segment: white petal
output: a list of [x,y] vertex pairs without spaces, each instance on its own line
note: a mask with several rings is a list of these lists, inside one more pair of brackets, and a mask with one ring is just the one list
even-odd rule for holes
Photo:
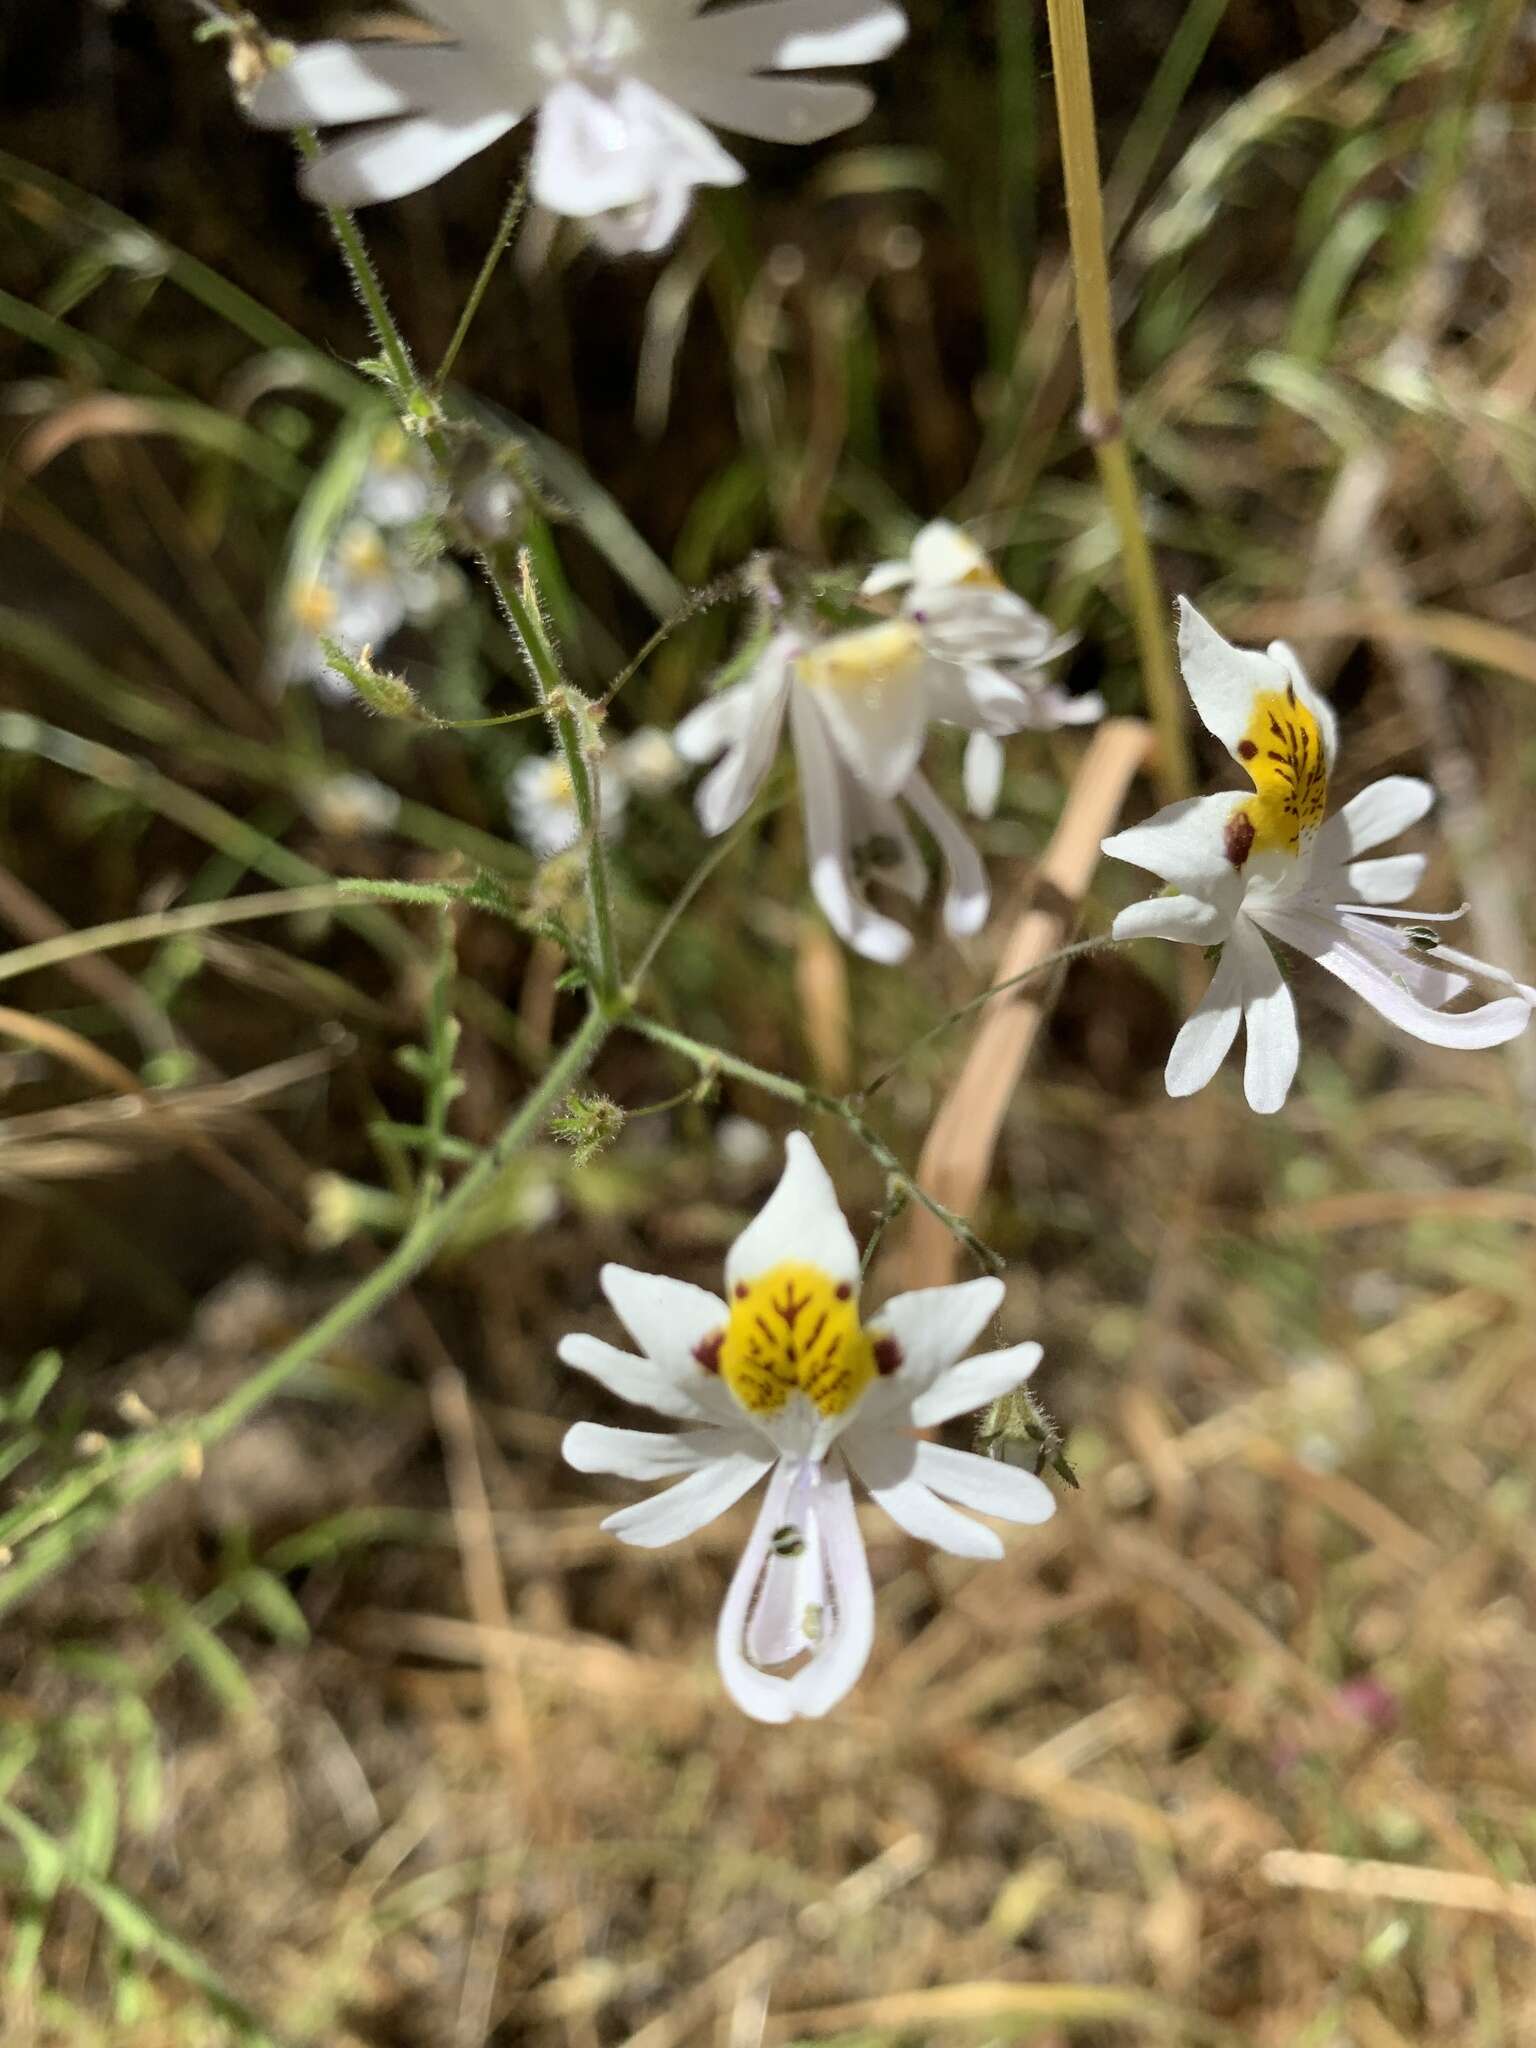
[[988,732],[979,731],[971,733],[966,745],[963,768],[963,786],[967,807],[972,816],[983,820],[994,816],[1001,793],[1005,770],[1005,751],[1000,740]]
[[773,1535],[785,1522],[788,1499],[795,1475],[793,1467],[781,1461],[773,1472],[753,1530],[734,1571],[717,1625],[717,1660],[725,1688],[743,1712],[767,1723],[785,1723],[795,1716],[786,1681],[758,1668],[746,1655],[748,1623],[769,1557]]
[[1519,996],[1500,998],[1472,1011],[1453,1013],[1427,1006],[1381,961],[1379,949],[1388,942],[1385,934],[1377,935],[1374,947],[1337,917],[1310,906],[1291,906],[1272,924],[1277,933],[1345,983],[1390,1022],[1427,1043],[1449,1048],[1480,1049],[1507,1042],[1528,1028],[1532,1007]]
[[849,826],[842,785],[843,772],[809,691],[795,687],[790,693],[790,721],[799,772],[813,894],[835,932],[860,955],[884,964],[897,964],[911,951],[912,937],[900,924],[877,913],[868,902],[853,869]]
[[924,741],[927,712],[924,666],[917,638],[907,626],[885,624],[834,636],[803,656],[796,667],[797,685],[812,694],[815,708],[853,777],[874,795],[890,800],[901,790],[916,766]]
[[921,1392],[964,1357],[1001,1306],[1005,1291],[1003,1282],[993,1275],[961,1283],[917,1290],[891,1298],[871,1320],[871,1335],[888,1334],[895,1339],[901,1355],[896,1378],[909,1394]]
[[1228,950],[1239,959],[1242,977],[1243,1014],[1246,1033],[1245,1093],[1250,1107],[1259,1114],[1274,1114],[1283,1107],[1299,1062],[1299,1040],[1294,1002],[1276,959],[1261,933],[1240,918],[1228,943]]
[[[1367,909],[1352,914],[1349,905],[1313,905],[1326,918],[1337,921],[1363,953],[1392,981],[1402,983],[1417,1000],[1434,1010],[1441,1010],[1469,991],[1471,984],[1466,975],[1453,971],[1446,959],[1446,949],[1437,946],[1432,952],[1416,946],[1401,929],[1377,922]],[[1268,919],[1269,926],[1281,940],[1294,944],[1286,927],[1284,904]]]
[[796,1131],[786,1139],[786,1168],[768,1202],[730,1248],[726,1262],[727,1291],[744,1281],[749,1282],[784,1262],[808,1263],[838,1283],[857,1288],[860,1276],[858,1245],[839,1206],[834,1186],[808,1137]]
[[563,1459],[577,1470],[640,1480],[674,1477],[700,1468],[733,1446],[722,1431],[712,1429],[671,1434],[614,1428],[589,1422],[578,1422],[568,1431],[562,1445]]
[[542,100],[531,170],[531,189],[534,200],[558,213],[581,218],[645,201],[666,177],[666,159],[648,125],[634,130],[612,98],[595,92],[569,76],[557,82]]
[[1427,864],[1426,857],[1417,853],[1352,862],[1345,872],[1344,899],[1374,905],[1391,905],[1405,902],[1421,885]]
[[[801,1714],[822,1715],[852,1688],[863,1668],[873,1641],[873,1594],[848,1480],[840,1469],[814,1472],[811,1505],[791,1513],[791,1496],[806,1471],[781,1462],[774,1472],[751,1537],[733,1575],[717,1628],[717,1658],[725,1687],[742,1711],[763,1722],[783,1723]],[[804,1526],[797,1516],[814,1516],[823,1580],[828,1595],[823,1620],[830,1628],[810,1662],[790,1679],[760,1669],[747,1654],[754,1606],[764,1597],[773,1535],[787,1523]],[[789,1618],[776,1611],[763,1622],[762,1631],[777,1650],[788,1630]],[[774,1598],[781,1605],[785,1589],[781,1576],[775,1571]]]
[[1184,894],[1149,898],[1121,909],[1113,921],[1112,936],[1115,941],[1150,938],[1207,945],[1221,942],[1232,929],[1233,919],[1223,908],[1204,899]]
[[759,4],[717,9],[668,38],[669,53],[715,72],[806,69],[879,61],[899,46],[908,29],[901,8],[874,0],[766,0]]
[[949,520],[939,519],[930,522],[922,528],[912,543],[910,558],[913,581],[923,585],[961,584],[979,572],[990,573],[991,565],[986,553],[963,528]]
[[979,586],[937,586],[916,584],[906,604],[906,615],[923,628],[926,643],[935,655],[953,662],[997,662],[1033,669],[1044,666],[1073,644],[1074,636],[1058,634],[1051,621],[1010,590]]
[[661,1547],[695,1534],[733,1506],[769,1468],[774,1458],[766,1447],[758,1453],[736,1451],[710,1461],[666,1491],[615,1512],[603,1520],[602,1528],[627,1543],[644,1548]]
[[678,750],[698,759],[723,735],[725,758],[698,790],[696,804],[701,823],[709,836],[716,836],[738,821],[754,800],[770,770],[779,746],[790,689],[789,663],[800,642],[793,636],[781,633],[768,644],[748,680],[692,714],[677,731]]
[[844,1698],[862,1674],[874,1641],[874,1595],[850,1482],[840,1462],[823,1468],[816,1504],[823,1572],[828,1596],[830,1634],[820,1642],[810,1662],[789,1681],[797,1715],[821,1718]]
[[728,185],[740,182],[745,173],[697,120],[638,78],[626,77],[607,95],[568,76],[555,84],[542,101],[530,176],[533,198],[554,212],[586,219],[626,208],[650,208],[667,195],[681,193],[698,184]]
[[1370,851],[1421,821],[1434,805],[1435,793],[1430,784],[1416,778],[1393,775],[1366,786],[1320,828],[1314,846],[1315,858],[1341,864]]
[[1106,715],[1105,700],[1096,692],[1088,692],[1075,696],[1053,685],[1046,685],[1034,693],[1037,710],[1037,728],[1045,730],[1096,723]]
[[652,190],[641,202],[584,217],[584,225],[590,239],[609,255],[655,254],[668,248],[677,237],[691,209],[694,184],[683,178]]
[[733,133],[776,143],[810,145],[862,122],[874,105],[874,94],[862,85],[781,78],[765,78],[707,70],[690,59],[679,65],[667,64],[665,51],[656,52],[654,79],[697,116]]
[[860,594],[866,597],[881,596],[905,587],[912,582],[912,572],[909,564],[904,558],[884,560],[874,565],[860,586]]
[[319,205],[347,209],[394,199],[424,188],[499,139],[523,117],[522,110],[504,110],[461,119],[439,114],[415,116],[363,133],[346,142],[323,150],[301,173],[301,189]]
[[965,1360],[942,1373],[912,1404],[911,1419],[916,1428],[935,1427],[955,1417],[976,1412],[1024,1383],[1037,1368],[1044,1353],[1039,1343],[1029,1342]]
[[700,765],[714,760],[729,747],[738,744],[752,723],[753,685],[758,676],[755,667],[752,676],[717,692],[685,716],[673,730],[672,743],[680,757],[691,764]]
[[1145,822],[1110,836],[1101,843],[1104,854],[1142,868],[1181,889],[1218,898],[1242,885],[1225,851],[1225,834],[1233,811],[1244,801],[1235,791],[1175,802]]
[[1242,974],[1239,955],[1229,944],[1224,951],[1206,994],[1176,1036],[1165,1071],[1165,1086],[1170,1097],[1182,1098],[1202,1090],[1214,1076],[1234,1042],[1242,1016]]
[[946,930],[954,937],[972,936],[986,924],[991,902],[990,887],[982,860],[963,828],[937,797],[921,773],[912,773],[903,791],[905,800],[934,837],[949,875],[943,914]]
[[1049,1487],[1035,1475],[1009,1463],[923,1441],[917,1445],[917,1476],[936,1492],[962,1506],[999,1518],[1026,1524],[1041,1524],[1055,1515],[1056,1501]]
[[799,1532],[804,1548],[799,1556],[783,1556],[770,1547],[746,1627],[745,1646],[749,1662],[764,1669],[787,1663],[812,1646],[804,1627],[810,1605],[824,1612],[828,1601],[818,1517],[811,1517],[806,1528]]
[[841,1441],[844,1454],[878,1506],[907,1533],[953,1555],[996,1560],[1004,1551],[998,1535],[946,1505],[916,1476],[918,1444],[908,1433],[889,1429],[850,1433]]
[[914,904],[921,904],[929,893],[930,879],[927,865],[904,815],[894,802],[876,798],[849,781],[843,784],[849,842],[864,849],[867,858],[878,843],[885,856],[876,864],[870,861],[870,880],[895,890]]
[[573,1333],[563,1337],[556,1351],[561,1361],[585,1373],[617,1397],[678,1420],[715,1423],[739,1422],[740,1414],[727,1390],[700,1365],[691,1364],[691,1378],[647,1358],[633,1355],[585,1333]]
[[1284,690],[1293,679],[1289,668],[1271,653],[1239,648],[1228,642],[1185,597],[1178,600],[1178,647],[1182,673],[1195,708],[1206,727],[1237,759],[1237,748],[1245,736],[1253,716],[1256,695]]
[[[302,47],[288,64],[268,74],[255,89],[246,107],[250,119],[261,127],[323,126],[399,115],[424,104],[436,104],[431,50],[411,51],[331,40]],[[413,80],[409,58],[425,58]]]

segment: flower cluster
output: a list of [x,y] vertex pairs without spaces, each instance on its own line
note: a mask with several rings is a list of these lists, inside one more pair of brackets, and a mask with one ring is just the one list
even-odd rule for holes
[[443,602],[444,581],[437,567],[419,562],[409,542],[412,529],[432,514],[439,497],[435,474],[424,449],[391,424],[372,438],[361,470],[316,562],[300,564],[284,592],[277,668],[283,682],[310,681],[326,695],[348,699],[355,693],[329,660],[327,642],[354,659],[381,649],[406,622],[430,620]]
[[647,1548],[669,1544],[701,1530],[766,1478],[765,1495],[720,1613],[716,1649],[724,1684],[743,1711],[769,1723],[827,1714],[858,1680],[873,1643],[873,1592],[850,1483],[855,1476],[897,1527],[956,1556],[1001,1557],[999,1537],[953,1507],[1034,1525],[1053,1514],[1054,1498],[1039,1477],[1012,1465],[925,1440],[918,1434],[1014,1391],[1038,1365],[1040,1349],[1031,1343],[967,1357],[1003,1299],[1002,1282],[988,1278],[896,1296],[865,1323],[861,1314],[859,1253],[826,1171],[803,1134],[788,1139],[786,1169],[772,1197],[726,1256],[724,1298],[680,1281],[609,1265],[601,1275],[604,1293],[638,1348],[638,1356],[584,1334],[565,1338],[559,1356],[613,1393],[685,1425],[665,1435],[579,1422],[566,1435],[563,1454],[581,1471],[676,1484],[610,1516],[603,1525],[624,1541]]
[[[550,860],[577,844],[581,827],[572,780],[563,756],[555,752],[524,757],[505,778],[505,793],[510,820],[522,841],[540,860]],[[679,780],[684,767],[672,739],[658,728],[645,727],[602,752],[595,764],[599,822],[604,837],[612,841],[622,834],[631,795],[649,799],[665,794]]]
[[[1536,993],[1496,968],[1443,945],[1434,929],[1445,915],[1397,909],[1422,881],[1425,859],[1417,854],[1364,858],[1428,814],[1435,794],[1423,781],[1397,775],[1369,785],[1332,816],[1326,815],[1329,786],[1338,756],[1337,725],[1330,706],[1310,685],[1292,649],[1277,641],[1264,652],[1234,648],[1185,600],[1180,601],[1179,648],[1184,679],[1200,718],[1249,776],[1250,795],[1216,794],[1173,804],[1142,825],[1107,838],[1104,851],[1157,875],[1169,889],[1118,914],[1115,938],[1156,937],[1222,949],[1210,988],[1175,1040],[1165,1075],[1170,1095],[1187,1096],[1208,1084],[1233,1045],[1240,1023],[1246,1028],[1245,1091],[1252,1109],[1269,1114],[1283,1106],[1297,1069],[1299,1045],[1295,1005],[1268,940],[1276,939],[1315,960],[1389,1021],[1429,1044],[1459,1048],[1494,1047],[1528,1028]],[[1477,978],[1512,992],[1469,1011],[1448,1008]]]
[[911,932],[871,904],[867,888],[878,882],[920,905],[929,889],[926,865],[898,803],[904,803],[934,839],[949,874],[942,919],[954,938],[979,932],[990,910],[990,889],[979,855],[918,766],[931,722],[962,726],[987,750],[968,770],[974,809],[991,809],[1000,779],[998,736],[1098,717],[1098,699],[1074,700],[1044,682],[1041,671],[1067,644],[1039,614],[1002,585],[982,553],[959,528],[939,521],[920,532],[907,559],[879,564],[863,586],[866,600],[902,592],[898,616],[828,636],[806,615],[779,613],[745,676],[717,694],[679,724],[675,744],[691,762],[719,761],[698,791],[698,815],[707,834],[720,834],[741,819],[767,778],[787,722],[799,773],[813,892],[830,924],[855,951],[877,962],[899,963],[911,949]]

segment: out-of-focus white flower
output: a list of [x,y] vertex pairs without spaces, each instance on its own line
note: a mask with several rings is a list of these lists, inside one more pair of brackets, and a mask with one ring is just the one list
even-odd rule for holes
[[[1337,758],[1337,729],[1331,706],[1311,688],[1292,649],[1277,641],[1265,652],[1234,648],[1181,598],[1179,648],[1184,679],[1200,718],[1250,776],[1252,795],[1226,793],[1182,801],[1104,842],[1104,851],[1161,877],[1171,890],[1121,911],[1113,927],[1115,938],[1156,937],[1223,948],[1207,994],[1178,1034],[1165,1073],[1170,1095],[1189,1095],[1208,1084],[1245,1024],[1247,1100],[1261,1114],[1279,1110],[1288,1094],[1300,1055],[1294,1002],[1266,938],[1278,939],[1316,960],[1387,1019],[1428,1044],[1475,1049],[1506,1042],[1528,1027],[1536,992],[1498,969],[1439,944],[1432,927],[1445,917],[1395,908],[1419,886],[1426,862],[1420,854],[1361,859],[1427,815],[1435,794],[1423,781],[1395,775],[1369,785],[1325,823],[1329,779]],[[1513,992],[1469,1012],[1445,1007],[1469,989],[1471,975]]]
[[391,831],[398,818],[401,802],[398,793],[374,777],[364,773],[346,773],[327,777],[307,790],[305,801],[311,817],[320,829],[337,837],[360,838],[378,836]]
[[701,0],[420,0],[421,8],[452,40],[430,43],[324,42],[305,48],[258,87],[248,107],[254,121],[268,127],[371,125],[324,151],[303,173],[304,190],[320,204],[349,207],[398,197],[426,186],[537,113],[530,190],[552,212],[584,219],[614,251],[662,249],[678,232],[696,187],[736,185],[746,174],[704,124],[775,142],[814,143],[861,121],[873,102],[866,87],[772,74],[869,62],[887,56],[907,33],[905,15],[887,0],[777,0],[701,11]]
[[715,1127],[714,1140],[718,1155],[724,1165],[737,1171],[749,1172],[763,1165],[773,1150],[773,1141],[767,1129],[755,1120],[732,1113],[721,1118]]
[[380,649],[407,619],[407,586],[400,566],[378,527],[358,520],[342,529],[315,576],[287,592],[285,625],[289,634],[281,667],[286,680],[312,680],[331,696],[350,697],[353,690],[330,665],[323,643],[332,641],[353,658],[370,648]]
[[721,1611],[716,1648],[723,1682],[744,1712],[767,1723],[825,1715],[856,1684],[872,1647],[875,1603],[850,1483],[855,1475],[900,1528],[957,1556],[996,1558],[1003,1552],[997,1535],[947,1503],[1022,1523],[1041,1523],[1054,1513],[1054,1497],[1038,1477],[1013,1466],[918,1439],[915,1433],[986,1405],[1025,1381],[1041,1357],[1034,1343],[966,1359],[1003,1297],[994,1277],[896,1296],[866,1326],[860,1318],[860,1255],[829,1180],[807,1137],[788,1140],[786,1170],[769,1202],[728,1252],[725,1301],[693,1285],[609,1264],[600,1275],[605,1295],[639,1348],[638,1357],[582,1334],[562,1340],[559,1356],[617,1395],[686,1424],[671,1436],[578,1422],[565,1438],[564,1455],[578,1470],[680,1483],[610,1516],[603,1525],[626,1542],[653,1548],[703,1529],[766,1476],[767,1493]]
[[813,893],[834,930],[860,955],[892,965],[906,957],[913,940],[905,927],[873,909],[865,885],[877,879],[917,904],[928,894],[927,868],[896,799],[902,798],[936,841],[949,874],[943,917],[952,936],[970,936],[983,927],[990,907],[990,890],[980,858],[961,827],[917,768],[927,722],[926,661],[918,632],[907,621],[894,621],[819,640],[804,626],[785,625],[771,635],[744,679],[719,693],[684,719],[674,734],[678,753],[693,763],[722,758],[697,792],[697,811],[706,832],[717,836],[744,815],[770,770],[787,716],[800,776]]
[[458,508],[476,538],[493,542],[505,538],[520,519],[524,505],[524,494],[515,479],[504,470],[493,466],[483,468],[459,484],[456,499]]
[[[512,824],[525,845],[540,859],[551,859],[575,845],[580,837],[580,821],[569,771],[561,754],[527,756],[506,777],[505,792]],[[605,839],[615,839],[622,831],[627,799],[626,785],[607,756],[592,770],[599,797],[600,828]]]
[[878,563],[864,580],[863,595],[873,598],[901,591],[902,615],[920,629],[931,665],[930,716],[969,729],[964,776],[967,804],[973,815],[990,817],[1000,794],[1004,764],[1000,736],[1094,722],[1103,716],[1104,704],[1096,693],[1074,697],[1044,676],[1047,666],[1075,643],[1075,635],[1058,633],[1050,621],[1002,583],[987,555],[963,529],[941,518],[920,530],[907,556]]
[[382,528],[404,527],[426,517],[439,502],[441,495],[429,451],[393,422],[379,433],[373,445],[353,502],[356,514]]
[[619,743],[614,752],[615,765],[630,790],[640,797],[658,797],[671,791],[686,773],[686,766],[670,734],[657,727],[642,727]]

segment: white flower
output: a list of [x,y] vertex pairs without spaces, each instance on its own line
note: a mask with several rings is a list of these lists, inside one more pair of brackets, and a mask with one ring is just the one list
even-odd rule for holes
[[671,735],[657,727],[642,727],[620,742],[615,752],[617,766],[630,791],[641,797],[660,797],[673,789],[685,774],[686,768]]
[[902,591],[902,614],[920,628],[933,666],[929,715],[970,729],[963,774],[967,804],[973,815],[987,817],[995,810],[1004,771],[1000,735],[1094,722],[1103,715],[1104,703],[1096,694],[1075,697],[1043,677],[1046,667],[1074,644],[1075,635],[1057,633],[1051,622],[1003,584],[984,551],[959,527],[941,518],[920,529],[906,557],[876,563],[861,587],[866,598]]
[[[1429,927],[1443,918],[1392,908],[1415,891],[1426,865],[1420,854],[1360,859],[1427,815],[1434,793],[1424,782],[1398,775],[1370,784],[1325,823],[1328,783],[1338,755],[1333,710],[1310,686],[1292,650],[1277,641],[1265,653],[1231,647],[1186,600],[1180,600],[1180,658],[1187,687],[1202,721],[1247,772],[1253,794],[1226,793],[1174,803],[1143,824],[1104,840],[1104,851],[1161,877],[1173,891],[1131,906],[1115,918],[1114,937],[1157,937],[1223,948],[1207,994],[1178,1034],[1165,1073],[1170,1095],[1194,1094],[1214,1076],[1243,1022],[1247,1033],[1245,1087],[1250,1107],[1267,1114],[1281,1108],[1296,1072],[1299,1048],[1294,1002],[1265,936],[1277,938],[1317,961],[1391,1022],[1432,1045],[1474,1048],[1504,1043],[1527,1028],[1536,994],[1496,968],[1436,944]],[[1470,1012],[1446,1009],[1471,984],[1460,968],[1513,991]]]
[[1013,1466],[918,1439],[913,1433],[984,1406],[1027,1379],[1041,1355],[1032,1343],[966,1360],[966,1354],[1001,1303],[1002,1283],[990,1278],[897,1296],[866,1327],[860,1317],[858,1251],[828,1177],[806,1137],[788,1139],[786,1170],[770,1200],[730,1250],[725,1265],[727,1301],[690,1284],[610,1265],[601,1274],[604,1293],[640,1349],[637,1357],[582,1334],[563,1339],[559,1356],[619,1396],[682,1422],[682,1432],[665,1435],[579,1423],[566,1436],[563,1454],[578,1469],[640,1479],[679,1478],[679,1484],[610,1516],[603,1525],[628,1543],[657,1547],[696,1533],[767,1477],[767,1491],[721,1612],[716,1645],[724,1684],[742,1710],[764,1722],[823,1715],[846,1695],[863,1671],[873,1639],[873,1594],[851,1488],[854,1475],[900,1528],[959,1557],[1001,1557],[998,1536],[946,1503],[1024,1523],[1042,1523],[1055,1509],[1042,1480]]
[[358,520],[342,529],[315,575],[289,590],[286,601],[287,641],[280,665],[286,680],[312,680],[330,696],[352,697],[352,689],[330,665],[323,643],[332,641],[351,657],[382,648],[409,616],[415,596],[411,575],[396,558],[377,526]]
[[[504,788],[512,824],[528,848],[541,859],[551,859],[575,845],[580,837],[580,821],[569,771],[561,754],[526,756],[506,777]],[[598,788],[601,832],[605,838],[616,838],[622,830],[627,793],[624,781],[606,757],[592,771]]]
[[368,838],[388,833],[395,826],[402,802],[398,793],[367,773],[344,773],[327,777],[306,792],[305,805],[318,828],[341,838]]
[[861,121],[873,100],[861,85],[772,76],[784,71],[865,63],[887,56],[907,33],[903,11],[885,0],[777,0],[701,11],[702,0],[420,0],[421,8],[452,40],[428,43],[324,42],[303,49],[257,88],[248,111],[264,127],[374,124],[324,152],[302,175],[307,194],[322,204],[350,207],[401,196],[433,182],[536,112],[530,187],[535,200],[555,212],[589,221],[604,242],[615,250],[664,248],[679,229],[696,186],[739,184],[746,174],[704,123],[773,142],[814,143]]
[[990,905],[990,889],[978,854],[917,767],[927,720],[927,663],[916,628],[900,619],[818,641],[805,627],[785,625],[770,636],[744,680],[722,691],[683,720],[673,738],[681,756],[696,763],[724,756],[698,790],[697,811],[706,832],[716,836],[736,822],[752,803],[772,765],[787,714],[800,775],[813,893],[835,931],[863,956],[893,965],[911,950],[911,933],[873,908],[865,892],[865,879],[878,879],[917,904],[928,894],[927,868],[895,799],[901,796],[932,835],[949,870],[943,922],[953,936],[971,936],[984,925]]
[[373,444],[353,501],[354,509],[361,517],[383,528],[404,527],[427,516],[438,504],[441,495],[430,455],[424,446],[392,423],[381,431]]

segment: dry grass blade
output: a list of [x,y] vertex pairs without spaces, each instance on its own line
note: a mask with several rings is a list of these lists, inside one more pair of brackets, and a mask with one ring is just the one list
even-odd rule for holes
[[1186,2043],[1239,2044],[1245,2037],[1198,2014],[1173,2008],[1147,1992],[1114,1986],[981,1982],[897,1992],[840,2005],[772,2016],[766,2038],[777,2043],[859,2029],[903,2031],[953,2025],[981,2025],[1025,2019],[1068,2026],[1115,2022],[1153,2027]]

